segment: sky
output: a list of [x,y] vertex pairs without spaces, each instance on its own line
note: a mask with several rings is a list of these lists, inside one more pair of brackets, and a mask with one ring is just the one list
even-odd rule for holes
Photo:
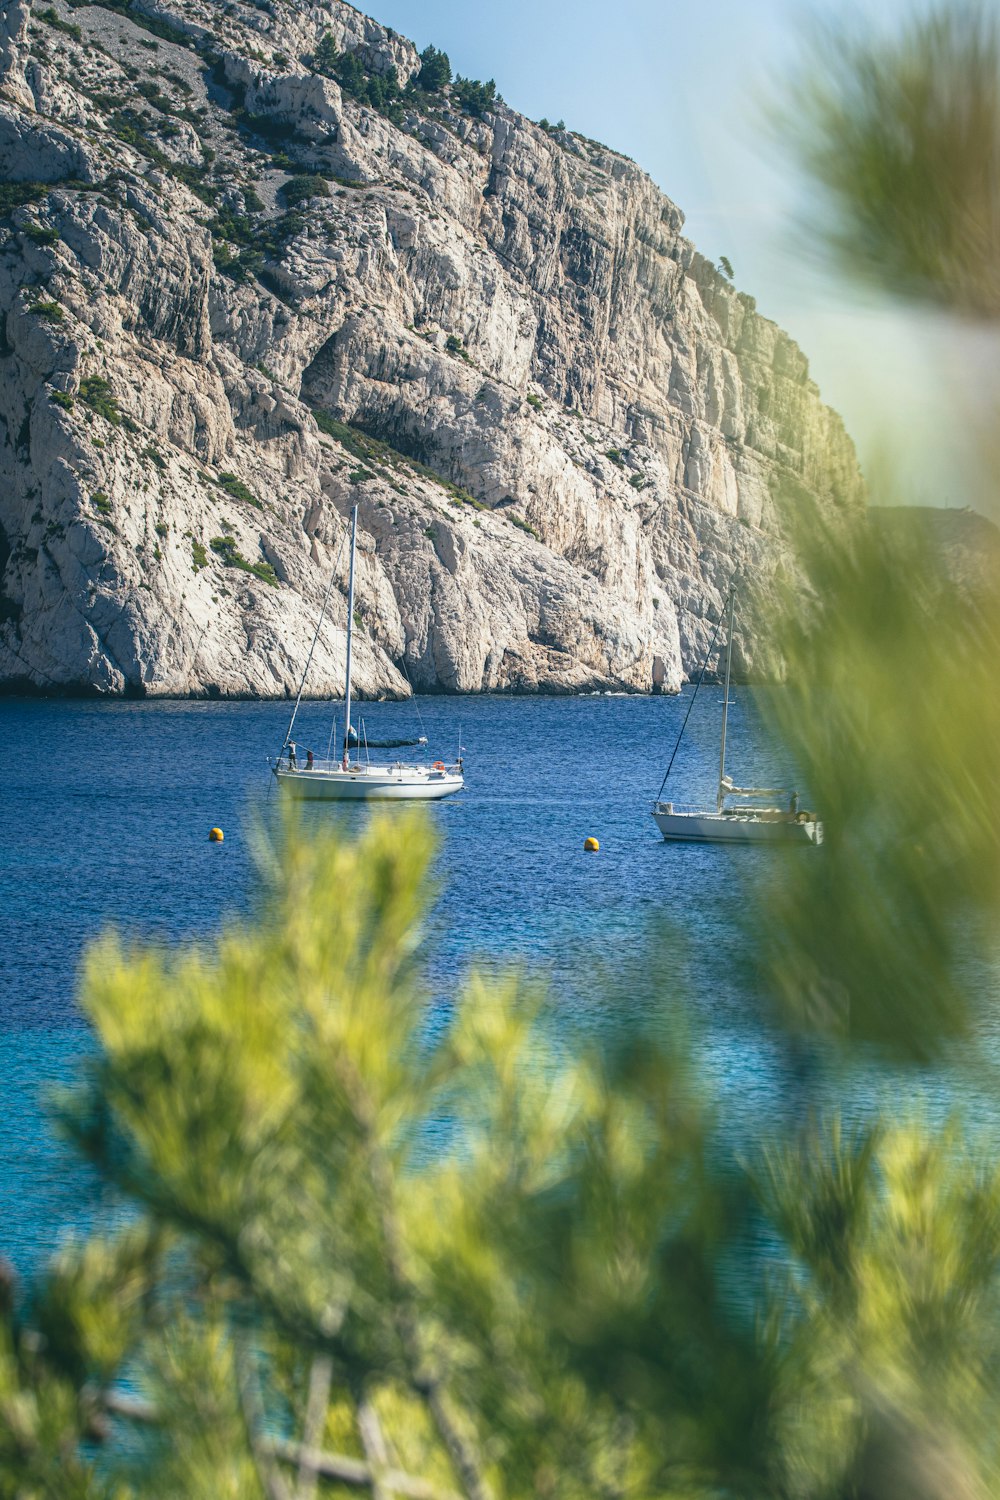
[[[423,47],[430,42],[448,52],[454,71],[483,80],[492,77],[508,103],[531,118],[559,121],[632,157],[685,214],[685,233],[706,256],[730,260],[738,287],[756,297],[760,311],[780,324],[802,347],[824,399],[842,414],[880,501],[995,508],[975,469],[965,420],[973,400],[983,421],[991,417],[997,352],[993,337],[955,328],[946,321],[862,299],[821,268],[798,227],[809,194],[766,131],[765,115],[796,74],[809,21],[831,13],[819,0],[717,0],[710,5],[667,0],[574,0],[507,0],[501,5],[470,4],[467,0],[360,0],[363,9]],[[914,13],[913,0],[855,0],[851,15],[890,28]],[[893,473],[891,486],[877,476]]]

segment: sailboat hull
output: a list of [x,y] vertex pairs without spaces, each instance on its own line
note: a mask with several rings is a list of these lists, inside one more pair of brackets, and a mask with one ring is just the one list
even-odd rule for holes
[[821,843],[823,838],[822,823],[815,819],[799,818],[781,812],[745,810],[719,813],[707,810],[695,812],[674,811],[668,803],[655,807],[652,815],[663,837],[667,841],[738,844],[752,843],[813,845]]
[[299,800],[321,801],[398,800],[438,800],[463,790],[464,780],[461,773],[447,768],[443,771],[417,766],[358,766],[345,771],[341,769],[321,770],[291,769],[283,766],[274,772],[283,792]]

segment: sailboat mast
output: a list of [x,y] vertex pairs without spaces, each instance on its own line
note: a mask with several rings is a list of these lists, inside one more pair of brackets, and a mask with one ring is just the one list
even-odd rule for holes
[[358,506],[354,505],[351,515],[351,544],[349,578],[346,661],[345,694],[345,726],[344,730],[342,764],[345,770],[348,764],[349,752],[351,692],[352,634],[353,629],[356,538]]
[[730,589],[728,605],[726,662],[725,682],[720,750],[719,784],[717,795],[717,812],[722,813],[725,795],[724,785],[728,711],[731,670],[734,609],[735,601],[735,589]]

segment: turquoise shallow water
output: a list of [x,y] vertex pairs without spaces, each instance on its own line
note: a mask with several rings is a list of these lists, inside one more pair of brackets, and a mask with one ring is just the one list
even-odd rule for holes
[[[439,893],[426,954],[431,1031],[444,1027],[462,975],[474,961],[492,971],[517,963],[549,979],[554,1025],[615,1033],[657,1010],[656,987],[684,983],[704,1029],[703,1056],[707,1073],[734,1111],[759,1116],[784,1107],[780,1057],[764,1025],[735,914],[753,898],[754,878],[774,851],[665,845],[648,815],[691,691],[678,698],[422,699],[418,705],[365,705],[369,735],[426,730],[431,758],[453,755],[459,734],[465,748],[467,791],[431,809],[442,840],[437,869]],[[0,760],[4,805],[0,836],[0,1253],[28,1274],[72,1231],[90,1223],[99,1204],[95,1182],[55,1138],[44,1106],[46,1090],[71,1078],[92,1042],[74,1001],[77,970],[85,944],[110,923],[131,934],[173,941],[211,932],[225,915],[248,911],[253,886],[247,826],[275,808],[266,758],[281,745],[289,712],[285,704],[59,702],[0,700]],[[670,785],[678,801],[712,793],[722,690],[706,686],[699,697]],[[730,720],[733,769],[781,785],[791,772],[768,746],[749,694],[734,689]],[[330,728],[330,708],[306,704],[296,729],[298,744],[325,755]],[[226,830],[224,845],[206,841],[214,823]],[[599,855],[582,852],[586,835],[600,839]],[[313,804],[306,817],[323,819],[330,811]]]

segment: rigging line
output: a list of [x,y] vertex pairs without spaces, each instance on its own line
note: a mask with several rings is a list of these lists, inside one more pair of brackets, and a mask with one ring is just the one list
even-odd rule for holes
[[400,661],[404,675],[411,691],[411,701],[413,701],[417,715],[421,733],[426,739],[426,732],[419,706],[416,693],[411,680],[406,666],[405,653],[405,635],[404,638],[404,646]]
[[702,684],[715,643],[724,618],[729,597],[733,590],[732,585],[725,601],[711,641],[704,657],[701,671],[673,749],[656,801],[659,802],[668,779],[699,690]]
[[347,533],[345,530],[323,600],[320,614],[306,661],[282,750],[289,744],[313,655],[325,615],[333,585],[338,573]]

